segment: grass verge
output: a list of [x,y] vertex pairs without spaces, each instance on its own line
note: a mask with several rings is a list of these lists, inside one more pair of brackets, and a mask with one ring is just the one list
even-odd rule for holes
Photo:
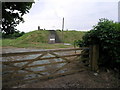
[[75,46],[71,45],[65,45],[62,43],[51,44],[38,42],[22,43],[16,43],[16,40],[12,39],[2,39],[4,40],[0,40],[0,42],[2,42],[2,44],[0,44],[0,46],[5,47],[6,47],[10,46],[20,48],[33,48],[46,49],[51,49],[64,48],[72,48]]

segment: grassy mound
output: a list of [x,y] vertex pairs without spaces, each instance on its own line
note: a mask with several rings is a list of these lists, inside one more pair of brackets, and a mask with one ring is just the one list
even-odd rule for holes
[[35,30],[37,31],[34,31],[27,33],[21,37],[18,38],[14,41],[17,43],[33,43],[37,42],[46,43],[48,42],[48,38],[49,32],[44,30],[45,31],[41,31]]
[[69,43],[73,44],[74,42],[74,40],[81,40],[83,35],[86,33],[82,31],[64,31],[63,34],[63,38],[62,35],[62,31],[56,31],[58,35],[62,42],[63,41],[65,43]]
[[[40,30],[42,31],[34,30],[36,31],[29,32],[20,37],[16,39],[3,39],[2,41],[2,45],[3,47],[6,46],[20,47],[21,49],[21,47],[24,48],[32,48],[30,47],[35,48],[49,49],[54,48],[68,48],[73,47],[73,45],[67,46],[63,44],[48,44],[48,39],[50,32],[47,30],[42,30],[44,31]],[[63,34],[63,40],[62,39],[62,33],[61,31],[57,31],[55,32],[59,35],[58,36],[61,40],[61,41],[64,41],[64,43],[69,43],[73,44],[74,40],[78,40],[82,38],[82,37],[85,33],[86,32],[76,31],[64,31]]]
[[[49,31],[45,30],[41,31],[35,30],[37,31],[34,31],[27,33],[21,37],[18,38],[14,41],[17,43],[40,43],[38,42],[43,43],[48,43],[48,41]],[[65,43],[71,43],[71,44],[75,41],[73,40],[77,40],[82,39],[82,37],[85,33],[86,32],[78,31],[64,31],[63,34],[63,38],[62,36],[62,32],[60,31],[56,31],[58,35],[62,42],[63,41]]]

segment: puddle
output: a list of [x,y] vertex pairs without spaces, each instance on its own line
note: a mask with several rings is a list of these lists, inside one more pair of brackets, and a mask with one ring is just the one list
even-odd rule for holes
[[64,43],[64,45],[72,45],[69,43]]

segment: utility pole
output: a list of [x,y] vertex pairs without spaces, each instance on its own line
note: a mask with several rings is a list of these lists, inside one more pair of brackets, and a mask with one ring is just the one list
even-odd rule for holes
[[62,32],[64,29],[64,18],[63,16],[62,27]]
[[64,44],[64,38],[63,34],[64,26],[64,18],[63,16],[62,25],[62,40]]

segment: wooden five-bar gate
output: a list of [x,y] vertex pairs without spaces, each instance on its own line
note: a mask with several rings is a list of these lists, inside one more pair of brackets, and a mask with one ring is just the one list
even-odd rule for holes
[[[93,58],[90,56],[94,54],[91,52],[89,47],[83,47],[81,48],[73,48],[65,49],[49,50],[39,51],[23,52],[7,53],[3,53],[2,56],[2,81],[3,87],[11,87],[23,84],[28,83],[39,81],[47,79],[50,79],[56,77],[70,74],[78,72],[85,70],[85,68],[80,68],[79,63],[80,65],[80,62],[87,60],[87,63],[84,64],[86,65],[86,64],[90,67],[93,65],[96,67],[98,67],[89,60]],[[81,59],[81,58],[83,54],[86,55],[88,55],[88,57],[84,58]],[[89,50],[89,53],[81,53],[85,50]]]

